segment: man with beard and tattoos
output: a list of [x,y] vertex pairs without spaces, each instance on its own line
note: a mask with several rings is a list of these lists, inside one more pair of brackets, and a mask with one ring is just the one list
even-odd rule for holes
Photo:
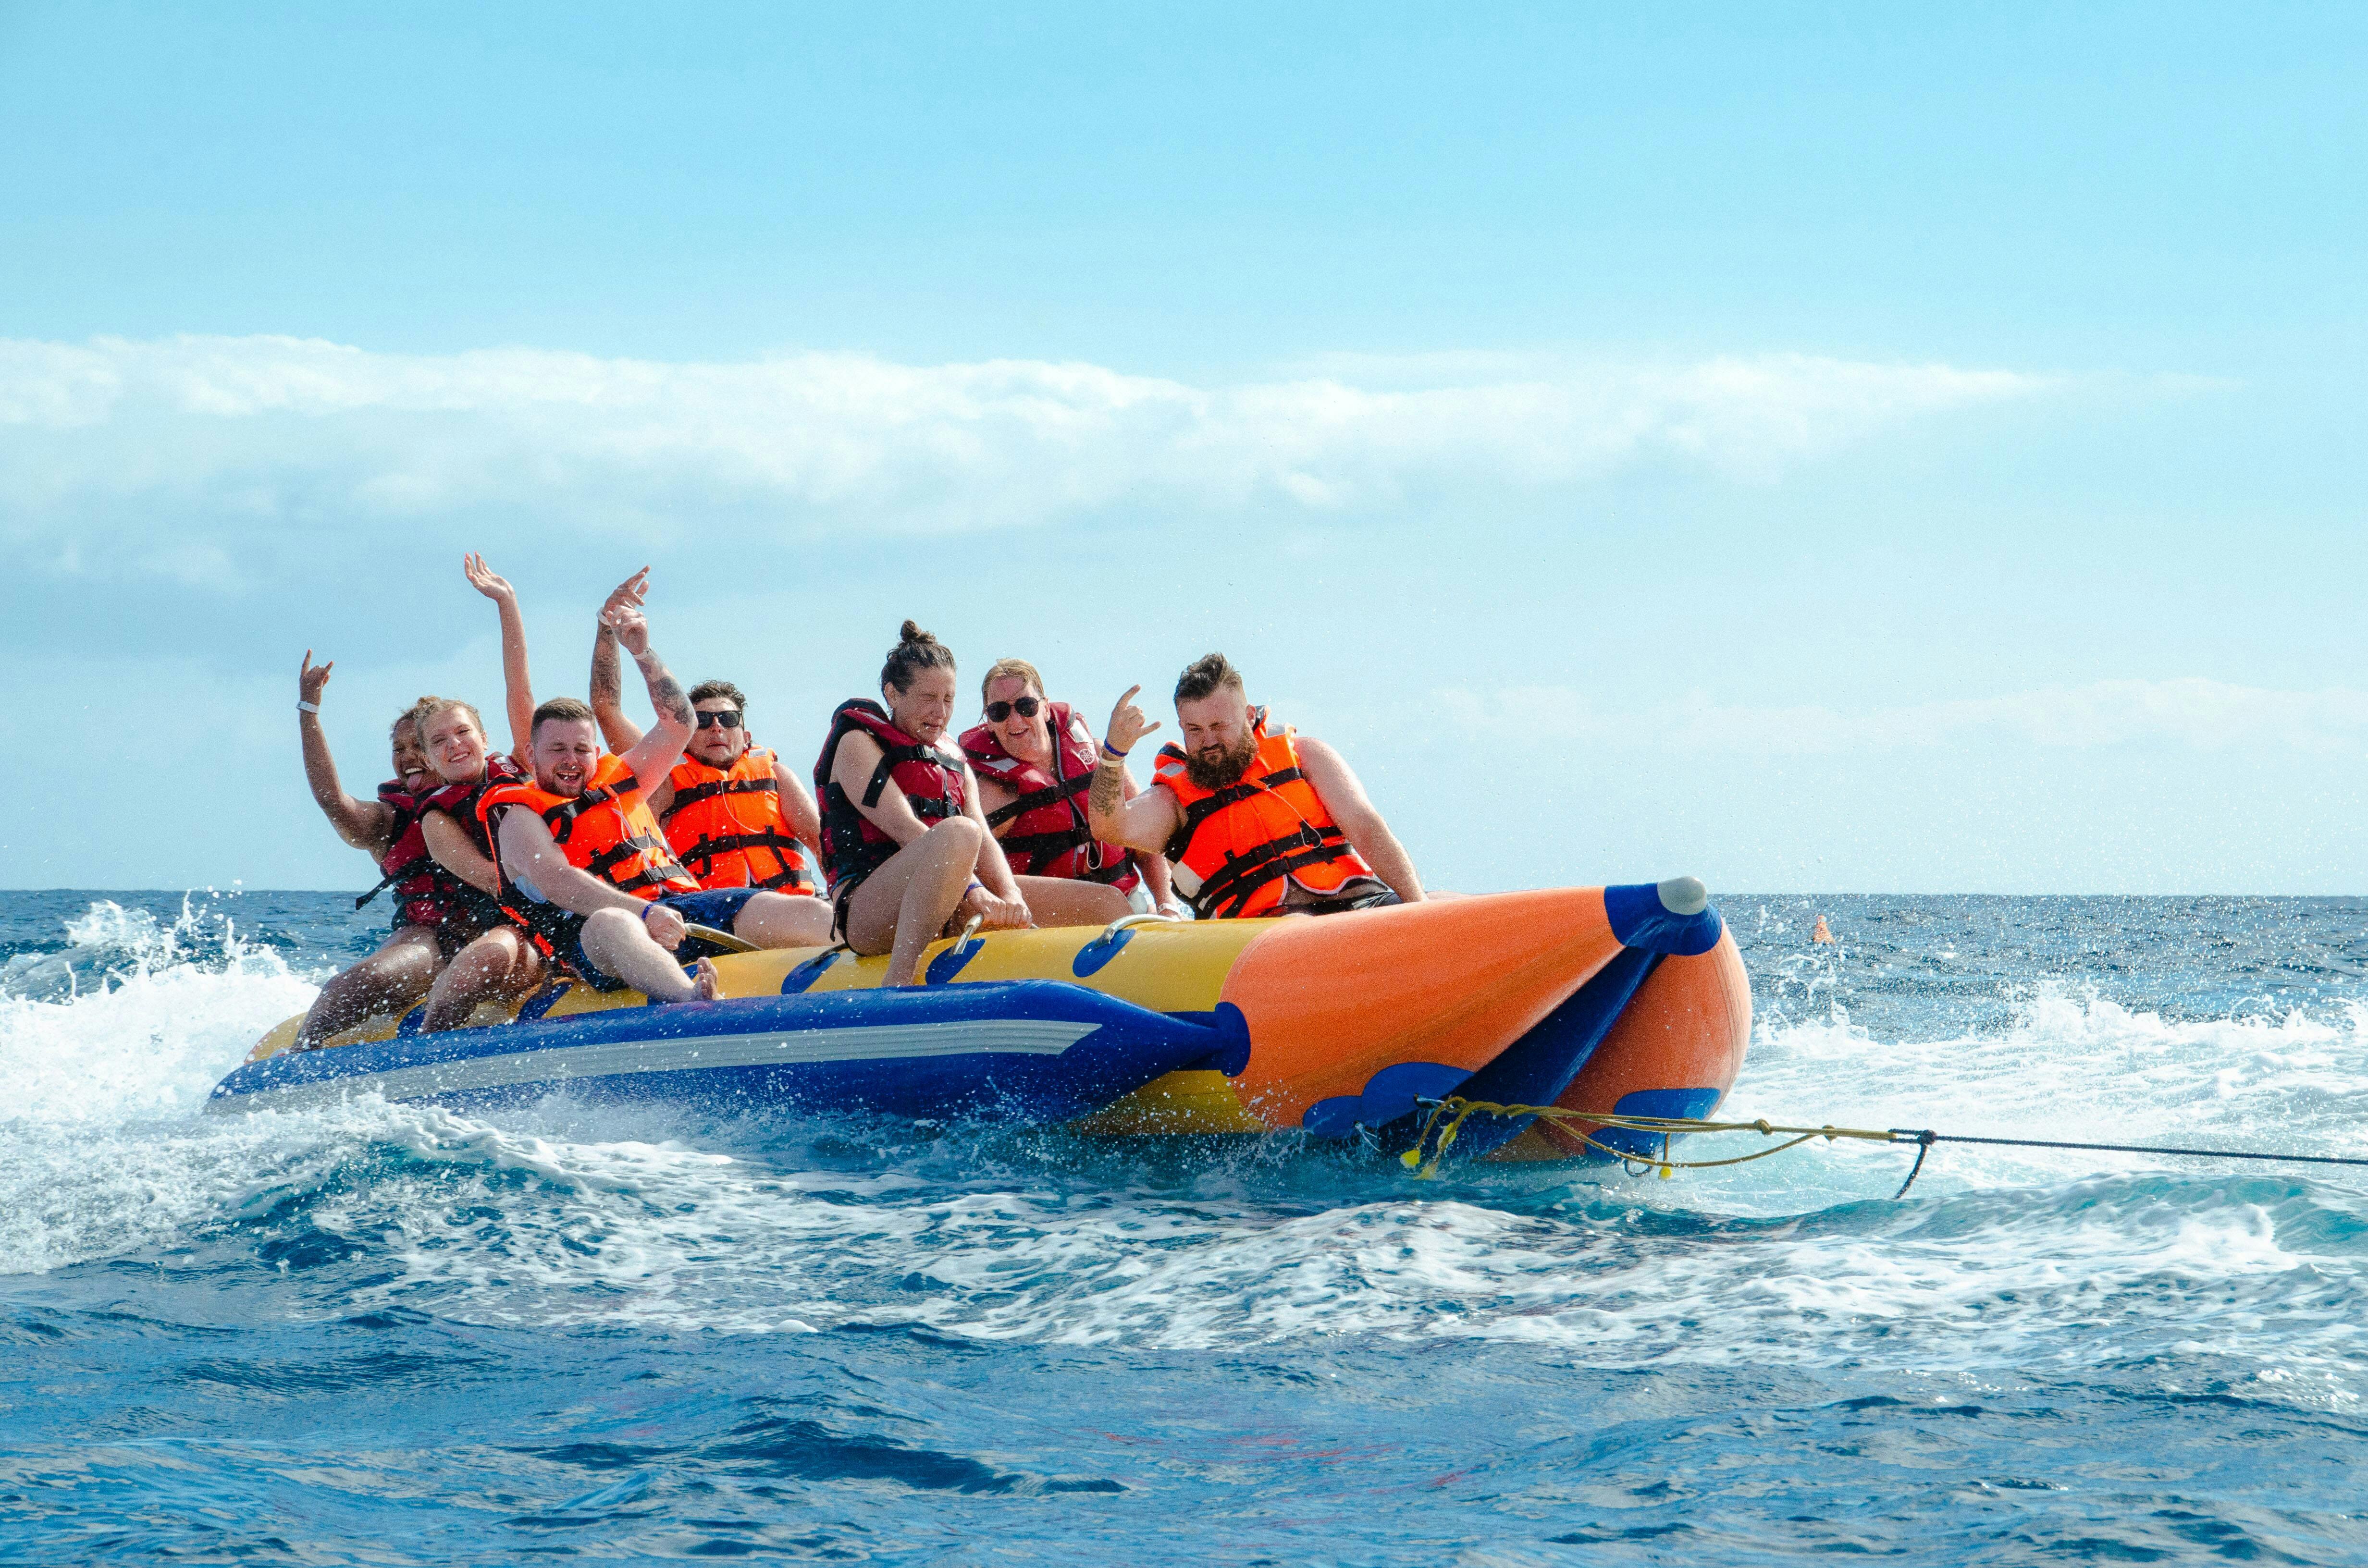
[[1241,676],[1221,653],[1210,653],[1184,669],[1173,697],[1184,743],[1161,747],[1151,789],[1124,799],[1125,756],[1141,737],[1157,729],[1133,702],[1139,685],[1121,698],[1112,713],[1089,795],[1089,819],[1095,839],[1163,855],[1175,863],[1174,887],[1201,919],[1328,914],[1425,900],[1413,863],[1344,760],[1330,746],[1284,727],[1269,728],[1266,710],[1247,703]]

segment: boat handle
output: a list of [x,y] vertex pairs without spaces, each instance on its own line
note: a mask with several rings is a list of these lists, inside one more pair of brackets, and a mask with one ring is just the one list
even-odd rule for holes
[[1098,940],[1108,940],[1119,932],[1146,924],[1175,924],[1182,922],[1177,917],[1157,913],[1134,912],[1112,921],[1103,930]]

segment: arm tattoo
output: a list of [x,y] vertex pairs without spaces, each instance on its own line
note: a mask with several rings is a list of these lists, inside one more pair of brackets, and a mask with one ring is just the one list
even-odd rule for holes
[[1115,814],[1121,807],[1123,788],[1124,766],[1121,760],[1104,757],[1098,766],[1092,782],[1089,799],[1089,813],[1096,818],[1106,818]]
[[695,724],[695,715],[682,687],[657,658],[653,649],[636,656],[636,662],[645,677],[653,708],[663,717],[689,728]]
[[591,669],[589,690],[592,703],[596,708],[622,705],[618,643],[614,636],[604,630],[596,639]]

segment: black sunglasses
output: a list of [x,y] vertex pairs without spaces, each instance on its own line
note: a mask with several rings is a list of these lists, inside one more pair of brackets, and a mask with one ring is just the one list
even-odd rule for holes
[[1039,699],[1030,695],[1012,701],[1000,701],[988,704],[984,710],[990,722],[1003,722],[1015,710],[1022,718],[1033,718],[1041,709]]
[[703,730],[712,727],[720,727],[727,731],[738,729],[742,722],[742,715],[738,710],[726,710],[715,711],[698,711],[695,715],[698,729]]

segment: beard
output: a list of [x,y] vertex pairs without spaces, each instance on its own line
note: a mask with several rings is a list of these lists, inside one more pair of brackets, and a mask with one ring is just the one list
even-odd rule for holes
[[1184,760],[1187,777],[1195,787],[1208,790],[1223,790],[1238,782],[1258,753],[1258,746],[1255,737],[1246,733],[1237,746],[1214,760],[1208,759],[1202,752],[1189,753]]

